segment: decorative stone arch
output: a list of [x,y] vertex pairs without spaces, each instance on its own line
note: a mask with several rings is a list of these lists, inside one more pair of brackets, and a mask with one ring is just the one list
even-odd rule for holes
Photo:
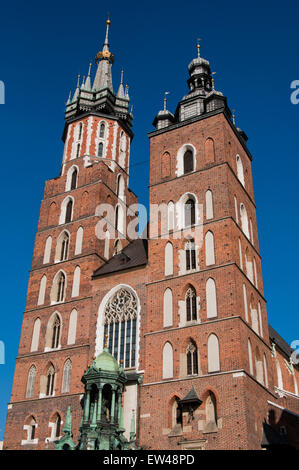
[[178,150],[176,160],[177,160],[176,171],[176,176],[180,176],[184,175],[184,158],[185,154],[188,150],[192,152],[193,156],[193,170],[191,171],[195,171],[196,167],[196,149],[193,144],[189,143],[186,143]]
[[[79,171],[79,167],[77,165],[73,165],[68,169],[66,179],[65,191],[69,191],[77,188],[78,182]],[[74,186],[74,172],[76,172],[76,176],[75,187]]]
[[[71,196],[67,196],[62,202],[61,206],[59,222],[59,225],[62,225],[66,223],[69,223],[71,221],[73,220],[74,206],[74,198]],[[67,211],[70,211],[70,219],[68,222],[65,220],[68,220],[67,216],[69,216],[69,212]],[[72,202],[71,209],[71,212],[70,210],[69,207],[70,207],[69,204],[70,200]]]
[[137,317],[136,326],[136,354],[135,367],[138,371],[139,365],[139,357],[140,335],[140,315],[141,307],[140,300],[138,296],[136,291],[130,286],[125,284],[118,284],[117,286],[113,287],[110,291],[106,293],[99,306],[98,310],[98,314],[96,330],[95,355],[96,356],[102,352],[104,343],[104,332],[105,314],[105,310],[108,303],[119,290],[124,289],[129,291],[135,297],[136,305],[136,319]]
[[[45,351],[49,351],[53,349],[60,349],[61,347],[62,328],[63,326],[62,318],[61,314],[57,311],[54,311],[50,317],[47,325],[45,341]],[[57,348],[52,346],[53,342],[54,329],[56,325],[55,326],[55,322],[58,317],[60,323],[59,326],[58,332],[56,332],[56,338],[55,344],[59,343],[58,344]]]
[[185,229],[189,227],[185,227],[185,208],[186,204],[189,199],[193,200],[195,205],[195,225],[197,225],[200,221],[200,215],[199,211],[197,211],[198,204],[198,200],[197,196],[193,193],[186,193],[181,196],[179,200],[175,206],[176,210],[176,218],[178,225],[178,229]]
[[56,263],[61,261],[65,261],[68,257],[69,248],[70,244],[70,233],[68,230],[64,229],[59,235],[57,238],[56,245],[54,262]]
[[[50,295],[51,305],[58,303],[64,302],[66,294],[67,284],[67,276],[64,270],[60,269],[55,275],[53,279]],[[63,293],[61,292],[64,295],[60,296],[61,300],[57,300],[60,287],[60,279],[61,273],[64,277],[64,283],[62,287]]]

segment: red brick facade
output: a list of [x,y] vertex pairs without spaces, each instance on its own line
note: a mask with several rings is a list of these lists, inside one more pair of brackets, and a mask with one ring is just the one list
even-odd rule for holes
[[[192,195],[203,209],[199,223],[202,227],[203,241],[196,250],[196,268],[190,271],[182,267],[187,237],[178,237],[177,229],[166,238],[155,236],[155,220],[150,220],[148,264],[93,277],[94,272],[112,258],[114,251],[112,238],[107,252],[107,242],[95,235],[99,218],[96,207],[102,203],[122,206],[125,213],[124,226],[134,219],[135,213],[124,209],[138,201],[128,186],[129,146],[131,137],[119,119],[92,111],[67,123],[65,135],[65,147],[61,175],[46,182],[35,243],[26,305],[4,440],[4,449],[37,449],[54,448],[53,424],[58,413],[63,423],[68,405],[72,408],[74,440],[78,437],[82,408],[80,403],[84,390],[80,379],[95,354],[103,298],[117,286],[128,286],[135,292],[139,302],[137,345],[138,362],[132,372],[144,378],[141,385],[135,378],[136,398],[133,406],[136,410],[137,439],[143,449],[260,449],[263,435],[263,421],[269,423],[280,433],[286,433],[290,444],[299,447],[296,429],[298,425],[299,405],[297,385],[299,381],[298,367],[289,364],[290,357],[278,343],[274,349],[270,340],[259,250],[250,154],[243,138],[225,112],[208,113],[200,118],[154,132],[150,136],[150,205],[176,203],[186,195]],[[194,149],[195,168],[187,174],[179,174],[179,150],[186,144]],[[186,320],[184,308],[186,292],[191,285],[196,291],[197,319],[191,322]],[[218,337],[220,366],[211,373],[208,342],[211,335]],[[59,346],[49,347],[49,321],[56,312],[60,317]],[[202,402],[200,406],[182,407],[180,419],[175,404],[187,395],[192,387]],[[163,301],[166,288],[172,290],[172,321],[170,326],[163,326]],[[173,357],[173,374],[163,379],[163,348],[167,342],[171,345]],[[198,370],[191,375],[186,366],[186,349],[191,342],[197,347]],[[213,279],[216,290],[217,316],[207,314],[208,279]],[[58,262],[56,249],[59,235],[65,230],[70,235],[66,259]],[[60,270],[65,276],[63,300],[54,299],[53,284]],[[98,130],[101,122],[106,123],[104,158],[93,158],[98,152]],[[206,265],[206,235],[209,231],[213,234],[215,263]],[[70,390],[62,393],[64,364],[69,358],[72,364]],[[173,247],[173,273],[165,275],[165,247],[170,241]],[[42,392],[50,365],[55,371],[53,395]],[[33,396],[26,398],[29,370],[34,365],[36,370]],[[77,321],[74,343],[69,344],[71,312],[76,309]],[[32,338],[36,319],[40,319],[39,346],[32,352]],[[65,223],[64,200],[71,197],[73,201],[71,220]],[[69,169],[75,165],[77,169],[77,179],[74,190],[68,187]],[[213,215],[207,218],[206,191],[212,191]],[[34,440],[29,438],[26,426],[33,417],[36,423]],[[125,132],[126,151],[120,162],[120,133]],[[246,209],[249,232],[246,236],[242,223],[242,203]],[[73,295],[75,270],[80,267],[79,290]],[[241,159],[244,177],[244,186],[238,175],[236,155]],[[117,185],[119,174],[124,178],[124,195],[120,198]],[[77,249],[77,231],[81,226],[83,230],[82,248]],[[48,259],[44,264],[46,241],[52,238]],[[123,248],[130,243],[130,237],[119,234]],[[44,275],[47,279],[43,296],[40,285]],[[256,312],[258,328],[253,323],[252,310]],[[252,277],[248,276],[247,263],[251,263]],[[252,360],[250,365],[248,345],[250,339]],[[281,378],[277,376],[277,360],[280,364]],[[78,135],[80,122],[82,126],[80,139]]]

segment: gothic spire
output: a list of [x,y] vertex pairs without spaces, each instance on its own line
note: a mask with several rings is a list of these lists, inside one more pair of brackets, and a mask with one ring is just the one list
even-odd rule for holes
[[124,70],[122,68],[121,73],[121,79],[117,95],[120,98],[125,98],[125,94],[124,90],[123,81]]
[[102,51],[99,51],[95,59],[98,66],[93,86],[93,89],[97,91],[98,90],[108,88],[113,92],[112,77],[111,67],[113,62],[114,58],[113,54],[109,51],[109,29],[111,22],[109,19],[106,22],[106,33]]
[[91,70],[92,62],[90,62],[89,67],[88,73],[85,83],[85,90],[86,90],[90,91],[91,89]]

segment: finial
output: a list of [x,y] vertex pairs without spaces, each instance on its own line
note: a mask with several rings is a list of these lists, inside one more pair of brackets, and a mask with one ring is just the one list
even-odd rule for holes
[[212,80],[211,78],[212,84],[212,90],[216,89],[214,87],[214,83],[215,79],[214,81],[213,75],[217,74],[215,73],[217,72],[212,72],[211,76],[212,74]]
[[123,84],[124,68],[123,70],[122,68],[121,73],[121,84]]
[[108,349],[108,333],[106,333],[105,336],[105,341],[104,348],[107,349]]
[[197,48],[198,58],[200,58],[200,46],[201,48],[200,44],[201,38],[198,38],[197,41]]
[[71,103],[71,91],[70,89],[68,99],[66,105],[67,103],[67,105]]
[[165,93],[164,91],[164,111],[166,111],[167,107],[166,109],[167,101],[166,95],[167,95],[171,92],[166,91]]
[[235,124],[235,111],[237,110],[233,109],[232,118],[234,126]]

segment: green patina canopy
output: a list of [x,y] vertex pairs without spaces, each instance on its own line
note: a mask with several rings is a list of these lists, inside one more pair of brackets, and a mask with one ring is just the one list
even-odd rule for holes
[[117,372],[119,371],[119,367],[117,362],[115,358],[112,356],[107,348],[104,348],[102,352],[96,357],[92,364],[96,369],[106,371]]

